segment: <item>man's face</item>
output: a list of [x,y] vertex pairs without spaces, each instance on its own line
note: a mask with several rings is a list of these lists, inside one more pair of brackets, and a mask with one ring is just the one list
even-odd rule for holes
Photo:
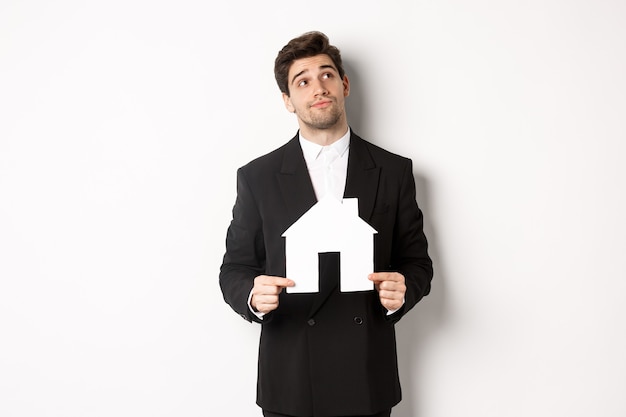
[[333,62],[328,55],[323,54],[297,60],[293,62],[289,70],[288,79],[289,95],[283,93],[283,98],[287,109],[296,114],[300,122],[313,129],[328,129],[337,125],[341,120],[345,119],[345,99],[349,94],[349,82],[347,76],[341,78]]

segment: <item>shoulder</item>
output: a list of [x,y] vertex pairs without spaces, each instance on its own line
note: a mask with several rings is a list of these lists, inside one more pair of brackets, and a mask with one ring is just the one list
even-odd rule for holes
[[393,152],[374,144],[368,140],[366,140],[353,133],[351,137],[351,142],[350,147],[360,158],[366,160],[369,158],[374,165],[379,167],[384,166],[405,169],[407,165],[411,167],[412,163],[410,158]]
[[282,164],[285,159],[286,154],[290,152],[298,152],[299,148],[299,144],[296,136],[283,145],[265,154],[255,158],[239,168],[239,171],[255,175],[263,172],[280,170]]

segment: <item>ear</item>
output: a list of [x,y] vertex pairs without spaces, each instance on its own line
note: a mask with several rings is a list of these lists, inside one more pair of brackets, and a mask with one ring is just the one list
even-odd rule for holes
[[282,93],[282,97],[286,108],[289,112],[294,113],[295,113],[295,109],[292,104],[291,101],[290,96],[285,93]]
[[348,75],[344,75],[343,80],[343,91],[344,97],[348,97],[349,96],[350,88],[349,80],[347,76]]

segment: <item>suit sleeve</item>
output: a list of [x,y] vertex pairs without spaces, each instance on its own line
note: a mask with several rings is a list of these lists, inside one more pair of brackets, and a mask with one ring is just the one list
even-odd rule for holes
[[252,191],[247,180],[244,169],[240,168],[237,172],[237,196],[232,212],[232,220],[228,229],[226,239],[226,250],[220,270],[219,279],[221,289],[225,300],[240,316],[249,321],[262,322],[250,310],[248,306],[248,297],[253,286],[255,277],[264,273],[265,269],[265,249],[262,228],[262,220]]
[[430,292],[430,285],[433,274],[432,262],[428,254],[428,244],[423,229],[423,214],[416,201],[416,193],[415,182],[412,171],[412,164],[409,160],[402,176],[399,196],[398,211],[393,234],[391,267],[404,275],[407,289],[405,297],[405,303],[399,311],[389,316],[390,320],[397,321],[412,308],[425,296]]

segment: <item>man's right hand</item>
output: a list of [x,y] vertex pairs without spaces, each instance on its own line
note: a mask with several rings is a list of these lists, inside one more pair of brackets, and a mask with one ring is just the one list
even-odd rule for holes
[[293,281],[287,278],[274,276],[260,275],[255,278],[250,303],[253,309],[261,313],[266,314],[276,309],[279,303],[279,295],[285,287],[291,287],[295,285]]

